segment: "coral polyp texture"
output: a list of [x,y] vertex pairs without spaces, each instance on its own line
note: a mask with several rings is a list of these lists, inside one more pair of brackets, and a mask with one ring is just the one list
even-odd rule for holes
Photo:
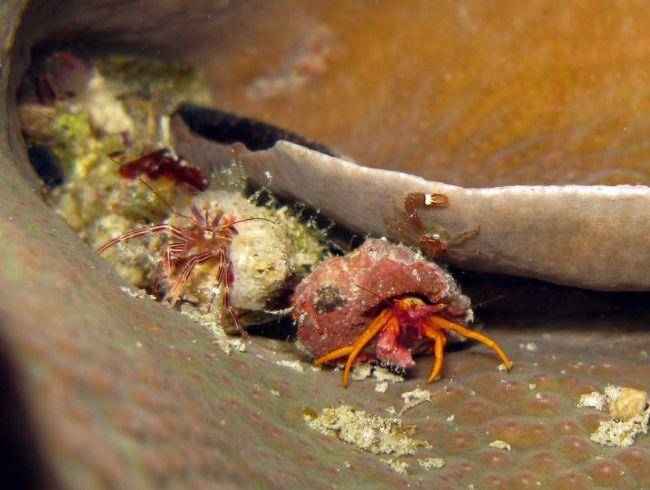
[[490,347],[499,355],[509,370],[511,363],[501,348],[491,339],[466,327],[473,317],[469,299],[461,293],[455,281],[447,271],[410,248],[379,239],[369,239],[355,251],[343,257],[334,257],[324,261],[297,287],[293,297],[294,315],[298,325],[298,340],[311,356],[317,358],[316,365],[347,358],[342,382],[347,385],[351,367],[355,359],[374,360],[402,371],[416,366],[412,355],[427,353],[435,353],[435,363],[428,382],[433,381],[441,371],[444,349],[448,338],[455,339],[465,337],[478,340]]

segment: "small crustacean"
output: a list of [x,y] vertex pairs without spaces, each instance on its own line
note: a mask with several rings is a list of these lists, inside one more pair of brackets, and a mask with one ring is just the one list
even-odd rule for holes
[[[173,285],[167,295],[173,306],[178,301],[191,274],[195,267],[209,261],[214,261],[217,265],[217,272],[215,280],[215,287],[224,287],[224,305],[232,317],[239,330],[243,331],[237,316],[230,304],[230,293],[234,280],[229,254],[230,242],[237,231],[233,225],[259,217],[240,220],[225,214],[218,208],[214,210],[206,208],[203,214],[193,203],[190,207],[192,216],[178,215],[190,221],[184,228],[167,223],[158,224],[132,230],[109,241],[98,249],[96,253],[100,254],[118,243],[158,233],[170,233],[176,240],[162,250],[163,270],[168,279],[173,279]],[[176,273],[176,263],[183,263],[180,273]]]
[[476,236],[480,231],[478,227],[449,238],[444,230],[432,229],[425,227],[418,213],[420,209],[443,208],[450,206],[450,201],[447,195],[440,193],[411,192],[405,195],[403,211],[399,211],[403,216],[403,220],[396,220],[392,226],[397,228],[398,232],[414,241],[418,241],[420,250],[431,260],[445,255],[451,247],[462,245],[468,240]]
[[428,257],[433,259],[445,254],[448,249],[448,243],[439,232],[426,229],[418,213],[418,210],[432,208],[443,208],[449,206],[449,199],[445,194],[435,193],[412,192],[405,195],[402,209],[395,205],[396,211],[402,217],[393,221],[387,221],[388,226],[395,229],[399,234],[413,241],[419,241],[420,250]]
[[428,381],[432,382],[442,370],[443,352],[449,336],[458,336],[478,340],[494,350],[510,370],[511,362],[498,344],[488,337],[466,328],[473,317],[469,299],[463,295],[448,272],[408,247],[392,244],[384,240],[369,239],[358,249],[343,257],[333,257],[322,262],[297,288],[292,299],[299,343],[315,358],[318,365],[346,358],[342,382],[347,386],[351,367],[356,359],[375,360],[403,371],[414,366],[412,354],[435,353],[435,362]]
[[441,207],[445,207],[449,205],[449,199],[446,195],[439,193],[427,193],[416,192],[412,193],[408,193],[404,200],[404,209],[406,220],[421,230],[423,226],[417,212],[418,208]]

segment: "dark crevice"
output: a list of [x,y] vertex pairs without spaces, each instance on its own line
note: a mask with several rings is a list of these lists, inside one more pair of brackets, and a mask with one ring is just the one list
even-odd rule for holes
[[454,268],[450,268],[462,291],[471,298],[479,320],[487,321],[505,318],[555,319],[564,318],[569,319],[573,318],[638,319],[640,326],[649,327],[650,309],[650,292],[605,292],[558,285],[534,279],[469,271]]

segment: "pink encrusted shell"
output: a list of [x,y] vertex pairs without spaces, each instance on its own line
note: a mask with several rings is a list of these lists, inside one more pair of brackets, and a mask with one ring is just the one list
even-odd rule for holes
[[[410,248],[379,239],[368,239],[360,248],[344,256],[330,258],[324,261],[298,285],[292,298],[294,313],[298,326],[298,342],[312,357],[317,358],[346,345],[351,345],[377,315],[379,308],[392,298],[409,295],[421,297],[433,304],[444,303],[443,316],[456,323],[465,324],[473,318],[469,298],[461,294],[454,280],[447,271]],[[375,353],[376,339],[363,350],[367,353]],[[415,346],[412,350],[416,354],[420,346]]]

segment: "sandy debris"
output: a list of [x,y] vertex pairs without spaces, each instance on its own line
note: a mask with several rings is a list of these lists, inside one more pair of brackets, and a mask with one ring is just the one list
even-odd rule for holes
[[363,363],[354,366],[351,373],[351,378],[355,381],[362,381],[372,376],[380,383],[387,382],[395,383],[404,381],[404,378],[391,372],[386,368],[379,366],[374,366],[367,363]]
[[619,446],[623,447],[633,445],[636,435],[640,433],[647,434],[648,424],[648,417],[649,413],[647,410],[645,413],[626,421],[619,421],[612,419],[607,421],[601,422],[599,426],[590,436],[590,439],[603,445],[614,446]]
[[594,408],[598,410],[603,410],[607,403],[605,395],[601,393],[595,391],[590,393],[581,395],[579,400],[577,406],[582,408],[587,407]]
[[206,313],[202,313],[198,308],[183,305],[180,310],[180,313],[209,328],[215,339],[213,343],[221,348],[224,353],[229,354],[236,352],[242,353],[246,351],[246,347],[245,343],[241,338],[231,337],[226,333],[221,323],[215,320],[214,316]]
[[424,469],[428,471],[432,469],[440,469],[445,466],[445,462],[442,458],[432,457],[427,458],[419,459],[418,462],[420,466]]
[[379,458],[382,462],[388,465],[396,472],[402,474],[408,474],[409,464],[396,458]]
[[125,293],[135,298],[144,299],[148,298],[151,299],[156,300],[156,297],[147,293],[144,289],[135,288],[131,288],[124,286],[120,286],[119,289]]
[[409,410],[427,401],[431,401],[431,393],[427,390],[420,389],[418,386],[414,390],[407,392],[402,393],[401,396],[404,401],[404,405],[399,413],[400,415]]
[[537,387],[538,386],[534,383],[529,383],[528,386],[530,391],[534,391]]
[[373,454],[383,454],[399,456],[414,454],[419,447],[431,447],[427,441],[414,439],[415,427],[406,425],[400,418],[387,418],[368,413],[362,410],[356,410],[351,406],[344,403],[336,407],[323,409],[320,414],[309,408],[303,409],[303,418],[309,427],[323,434],[337,437],[341,440]]
[[[507,372],[508,370],[507,365],[506,367],[505,363],[502,363],[497,366],[497,371],[502,372]],[[514,363],[511,364],[514,365]]]
[[273,396],[280,397],[281,395],[279,391],[275,389],[271,389],[270,392]]
[[502,450],[511,451],[511,445],[508,443],[502,440],[495,440],[491,442],[487,445],[491,448],[500,449]]
[[350,375],[351,379],[355,381],[362,381],[368,378],[372,375],[372,366],[366,363],[358,364],[354,366]]
[[304,373],[304,368],[301,362],[296,360],[292,361],[286,360],[274,360],[273,363],[280,366],[289,368],[301,373]]
[[374,367],[373,375],[378,382],[387,381],[393,383],[404,382],[404,377],[391,372],[387,369],[383,367],[379,366]]
[[638,433],[647,434],[648,430],[648,422],[650,418],[650,409],[647,392],[631,388],[609,385],[604,388],[604,394],[597,392],[581,395],[577,407],[592,407],[600,411],[608,409],[611,419],[600,422],[599,426],[590,436],[591,440],[603,445],[614,446],[629,446],[633,444]]
[[453,414],[449,416],[446,419],[446,421],[451,422],[453,422],[455,418],[455,415]]
[[532,352],[534,352],[538,350],[538,345],[533,342],[528,342],[526,343],[520,343],[519,346],[520,349]]
[[246,352],[246,345],[244,341],[242,339],[238,338],[233,338],[235,339],[226,339],[226,341],[230,348],[232,352],[237,352],[241,353]]
[[388,382],[384,381],[384,382],[377,383],[375,387],[375,391],[381,393],[385,393],[388,389]]

